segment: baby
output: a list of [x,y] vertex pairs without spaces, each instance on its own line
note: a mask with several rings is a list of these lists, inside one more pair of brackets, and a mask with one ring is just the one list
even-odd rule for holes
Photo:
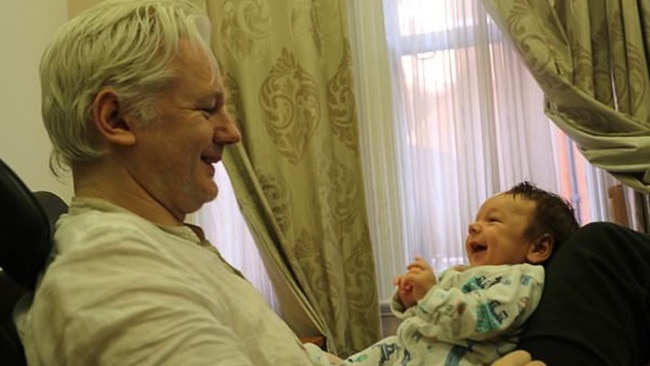
[[523,182],[504,192],[487,199],[481,206],[475,219],[469,226],[465,246],[469,265],[448,269],[437,279],[431,266],[419,256],[407,267],[407,272],[393,279],[397,289],[391,304],[393,313],[403,320],[394,336],[388,337],[343,361],[327,355],[312,355],[316,365],[427,365],[478,365],[489,364],[515,349],[524,323],[534,311],[542,294],[544,278],[544,265],[567,237],[579,227],[572,206],[557,195],[542,190],[527,182]]

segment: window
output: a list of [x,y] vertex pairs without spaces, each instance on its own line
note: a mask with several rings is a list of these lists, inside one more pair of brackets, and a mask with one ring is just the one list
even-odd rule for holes
[[[590,166],[566,137],[543,113],[543,94],[511,46],[485,13],[479,1],[437,0],[385,0],[384,9],[394,107],[393,117],[385,128],[394,135],[395,170],[399,176],[396,199],[381,206],[392,212],[391,218],[379,219],[383,214],[376,203],[369,202],[369,212],[375,217],[370,222],[401,228],[402,232],[392,237],[374,235],[381,299],[388,300],[393,292],[392,277],[402,272],[415,255],[421,255],[430,262],[438,273],[449,266],[465,262],[464,243],[467,227],[484,199],[523,180],[531,181],[542,188],[560,193],[574,204],[583,223],[607,218],[607,197],[605,187],[611,185],[611,178]],[[368,192],[375,192],[383,177],[370,178]],[[381,227],[371,227],[371,233],[381,232]],[[365,133],[377,133],[377,125],[373,127]],[[375,167],[367,171],[381,171]]]

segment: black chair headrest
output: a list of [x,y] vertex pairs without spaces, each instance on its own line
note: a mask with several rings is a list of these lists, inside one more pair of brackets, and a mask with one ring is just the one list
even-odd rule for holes
[[17,175],[0,159],[0,267],[15,281],[26,288],[34,289],[39,272],[43,269],[52,247],[52,241],[53,225],[60,214],[67,211],[67,205],[57,196],[49,192],[40,192],[32,193]]

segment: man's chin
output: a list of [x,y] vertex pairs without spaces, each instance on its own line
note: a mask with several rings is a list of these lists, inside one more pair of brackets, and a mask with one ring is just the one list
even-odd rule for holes
[[218,186],[214,185],[206,189],[202,199],[197,210],[205,204],[210,202],[216,199],[218,195],[219,191]]
[[202,208],[206,204],[212,201],[218,196],[218,190],[215,185],[212,189],[202,191],[204,193],[200,195],[194,195],[193,199],[186,201],[185,210],[187,214],[191,214],[196,212]]
[[213,200],[217,198],[219,191],[218,187],[215,185],[212,190],[208,195],[209,197],[207,202],[213,201]]

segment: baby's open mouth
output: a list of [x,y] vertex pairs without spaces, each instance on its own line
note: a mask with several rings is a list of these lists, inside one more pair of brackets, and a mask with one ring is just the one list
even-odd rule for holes
[[470,246],[472,253],[478,253],[487,250],[487,245],[480,243],[471,243]]

